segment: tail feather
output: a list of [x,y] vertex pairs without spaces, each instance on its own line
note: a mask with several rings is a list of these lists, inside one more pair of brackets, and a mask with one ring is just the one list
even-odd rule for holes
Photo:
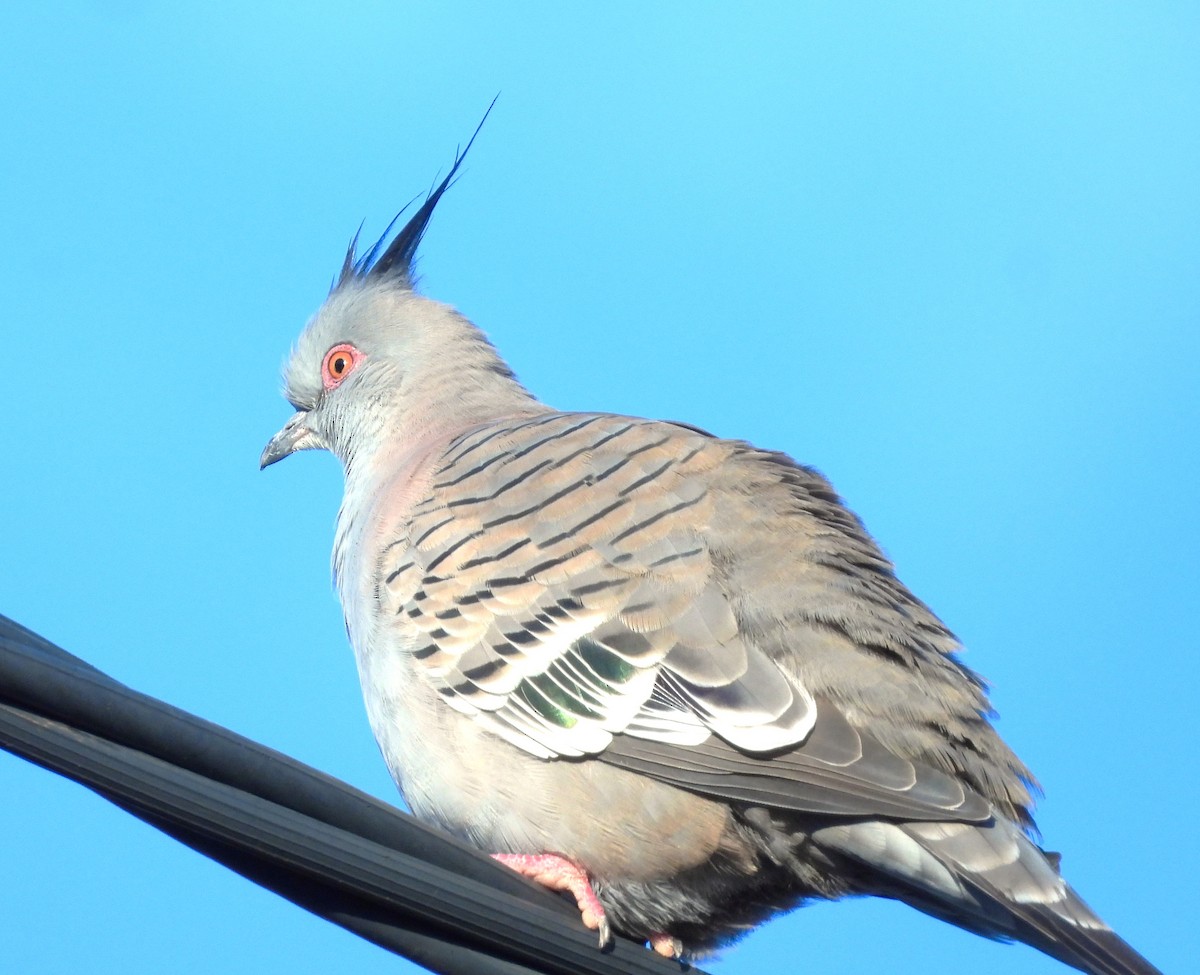
[[864,822],[819,829],[812,838],[822,845],[871,867],[882,883],[867,892],[898,898],[923,911],[990,938],[1022,941],[1069,965],[1093,975],[1161,975],[1160,971],[1115,934],[1058,874],[1057,865],[1012,823],[997,816],[989,824]]

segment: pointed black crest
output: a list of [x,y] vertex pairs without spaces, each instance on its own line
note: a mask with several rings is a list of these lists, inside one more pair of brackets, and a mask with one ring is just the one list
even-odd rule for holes
[[495,103],[494,98],[466,146],[457,152],[453,164],[444,179],[430,191],[420,207],[384,249],[384,245],[400,217],[414,201],[410,200],[389,224],[383,234],[362,257],[356,257],[356,248],[361,226],[349,244],[340,274],[334,285],[334,291],[351,279],[376,279],[395,278],[405,286],[411,287],[413,281],[412,266],[418,248],[437,203],[452,183],[460,167]]

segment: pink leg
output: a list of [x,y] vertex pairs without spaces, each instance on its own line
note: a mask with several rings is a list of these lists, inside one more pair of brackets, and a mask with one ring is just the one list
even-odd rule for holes
[[521,874],[553,890],[570,892],[575,898],[585,927],[598,932],[600,948],[608,946],[612,940],[611,930],[603,908],[591,885],[589,876],[581,867],[566,858],[553,854],[526,855],[522,854],[492,854],[493,858]]

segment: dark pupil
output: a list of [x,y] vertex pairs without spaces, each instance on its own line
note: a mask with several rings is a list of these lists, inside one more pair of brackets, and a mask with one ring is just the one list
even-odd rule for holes
[[332,364],[333,368],[333,373],[336,375],[340,375],[345,371],[346,365],[346,361],[344,357],[339,356],[334,359]]

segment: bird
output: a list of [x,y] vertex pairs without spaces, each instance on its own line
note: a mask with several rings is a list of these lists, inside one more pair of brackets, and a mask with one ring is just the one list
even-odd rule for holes
[[295,411],[262,452],[262,469],[302,449],[330,450],[344,465],[344,491],[333,540],[333,572],[373,734],[412,814],[467,841],[527,876],[574,897],[584,923],[606,944],[615,930],[681,962],[705,957],[772,917],[811,901],[865,895],[890,898],[989,939],[1023,942],[1090,975],[1150,975],[1159,971],[1112,931],[1061,877],[1058,855],[1041,849],[1033,817],[1036,779],[995,730],[985,682],[961,662],[959,641],[900,580],[887,556],[823,475],[787,456],[680,423],[598,412],[560,412],[525,389],[484,333],[457,310],[419,293],[414,260],[431,218],[478,135],[479,128],[398,232],[399,216],[361,256],[355,233],[328,296],[301,333],[284,368],[284,394]]

